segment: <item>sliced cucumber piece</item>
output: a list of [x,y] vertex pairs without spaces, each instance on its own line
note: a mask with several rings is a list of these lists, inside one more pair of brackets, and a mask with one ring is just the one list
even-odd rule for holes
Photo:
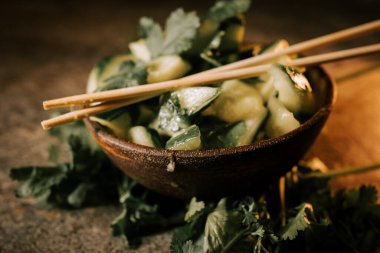
[[268,136],[272,138],[279,136],[291,131],[300,126],[300,123],[295,118],[292,112],[291,112],[275,97],[271,97],[268,102],[268,107],[270,115],[265,125],[265,130]]
[[201,148],[201,134],[199,129],[197,125],[192,125],[181,133],[175,136],[174,136],[167,141],[166,146],[167,149],[176,150],[197,150]]
[[274,83],[274,79],[271,75],[265,74],[259,78],[262,80],[262,81],[255,84],[255,86],[254,86],[260,94],[264,101],[267,102],[268,102],[269,98],[275,93]]
[[169,94],[165,94],[162,98],[163,102],[161,106],[157,116],[154,120],[149,126],[157,131],[161,135],[172,137],[172,136],[176,135],[184,129],[188,128],[191,124],[190,125],[190,120],[187,115],[185,111],[181,108],[179,104],[178,97],[173,93]]
[[90,120],[94,121],[109,129],[116,136],[120,138],[127,139],[128,135],[128,130],[131,126],[131,118],[128,112],[124,112],[111,120],[109,120],[93,116],[90,117]]
[[186,110],[187,115],[192,115],[204,108],[220,95],[221,91],[220,88],[206,87],[192,87],[190,88],[184,88],[174,92],[174,93],[178,98],[179,104],[181,108]]
[[149,50],[146,44],[144,39],[137,40],[139,41],[129,43],[129,45],[128,46],[131,52],[136,58],[141,60],[147,63],[151,60],[151,55]]
[[249,120],[242,121],[238,123],[226,134],[225,141],[225,146],[230,147],[234,147],[251,144],[261,125],[266,117],[266,113],[262,118],[249,119]]
[[238,80],[231,80],[223,83],[222,88],[222,92],[207,109],[203,111],[203,115],[214,115],[223,120],[227,122],[233,123],[239,121],[251,119],[262,119],[266,115],[267,111],[263,104],[264,103],[258,91],[253,87],[242,82]]
[[157,142],[147,128],[143,126],[136,126],[131,128],[130,128],[128,133],[131,141],[137,144],[143,145],[151,147],[158,147]]
[[175,79],[182,77],[191,69],[191,65],[184,60],[178,55],[165,55],[152,60],[148,66],[148,83],[152,83],[165,81]]
[[[289,44],[287,40],[283,39],[280,39],[275,41],[266,47],[262,49],[259,53],[260,54],[264,54],[268,53],[277,52],[285,48],[289,47]],[[286,63],[293,58],[286,55],[284,56],[282,56],[277,59],[276,62],[283,64],[287,64]]]
[[315,102],[311,87],[308,81],[304,75],[293,68],[277,64],[270,67],[269,73],[273,76],[274,80],[274,85],[275,89],[278,93],[278,100],[290,111],[296,116],[305,115],[311,115],[314,111],[315,106]]
[[287,40],[283,39],[280,39],[273,42],[267,46],[260,50],[259,54],[263,54],[267,53],[276,52],[285,48],[289,47],[289,44]]

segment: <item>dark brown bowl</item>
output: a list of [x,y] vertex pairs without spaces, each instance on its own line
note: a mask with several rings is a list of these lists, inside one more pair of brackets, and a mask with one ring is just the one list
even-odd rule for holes
[[[151,148],[120,139],[104,131],[100,125],[89,120],[85,120],[87,128],[114,164],[129,176],[146,187],[166,195],[179,198],[188,198],[195,196],[202,198],[214,198],[228,195],[257,193],[265,186],[274,182],[300,160],[318,136],[330,113],[335,100],[335,83],[322,67],[317,67],[308,69],[308,74],[311,84],[318,99],[318,111],[298,128],[282,136],[248,145],[232,148],[225,148],[197,151],[179,151]],[[174,171],[170,172],[167,168],[170,163],[175,165]]]

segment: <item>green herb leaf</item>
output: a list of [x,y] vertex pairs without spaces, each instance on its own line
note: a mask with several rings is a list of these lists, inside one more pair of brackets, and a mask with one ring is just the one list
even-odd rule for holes
[[[120,196],[119,200],[123,208],[123,210],[119,216],[113,221],[111,225],[114,236],[121,236],[125,239],[127,247],[136,247],[141,241],[141,237],[152,233],[161,231],[181,224],[184,216],[184,212],[170,212],[170,217],[167,217],[158,210],[159,199],[158,195],[138,184],[128,177],[125,177],[119,189]],[[155,198],[148,198],[153,194]],[[153,199],[152,202],[148,200]]]
[[250,8],[251,2],[250,0],[220,0],[215,3],[211,8],[208,14],[208,18],[209,18],[218,22],[222,22],[228,19],[236,16],[245,12]]
[[185,13],[183,9],[177,9],[176,11],[172,12],[167,21],[165,29],[166,35],[162,51],[162,54],[179,54],[187,50],[191,47],[193,39],[195,38],[197,29],[200,25],[199,20],[195,12]]
[[146,44],[153,58],[157,57],[161,54],[164,42],[164,35],[161,26],[157,23],[153,21],[153,19],[147,17],[143,17],[140,19],[139,26],[139,35],[144,38],[146,39]]
[[[30,167],[16,168],[11,170],[10,175],[12,179],[23,182],[16,192],[17,197],[36,197],[42,202],[53,205],[65,207],[80,207],[86,205],[92,205],[116,200],[117,190],[114,183],[119,172],[112,167],[110,162],[100,150],[90,144],[88,133],[84,129],[84,125],[74,124],[68,126],[64,126],[59,129],[55,129],[54,135],[65,136],[69,133],[71,128],[73,135],[68,136],[68,141],[71,160],[69,163],[58,164],[53,167]],[[81,136],[76,134],[82,134]]]
[[296,209],[298,212],[296,216],[290,219],[281,236],[282,240],[292,240],[296,238],[299,232],[299,231],[303,231],[308,228],[310,227],[312,221],[311,220],[310,216],[313,212],[313,208],[311,204],[307,203],[304,203],[299,206]]
[[198,212],[205,208],[205,203],[202,201],[197,201],[195,197],[193,197],[190,202],[188,210],[185,216],[185,221],[189,221],[193,215],[194,215]]
[[140,21],[139,31],[141,36],[146,39],[146,43],[153,58],[163,55],[179,54],[191,48],[192,42],[196,35],[197,29],[200,25],[199,20],[195,12],[185,13],[183,9],[177,9],[176,11],[172,12],[166,22],[165,33],[163,33],[162,28],[150,18],[143,17]]
[[219,202],[216,208],[213,212],[208,215],[205,227],[205,236],[203,248],[203,252],[208,252],[212,253],[220,252],[237,233],[243,230],[241,223],[241,217],[237,211],[231,210],[227,211],[227,199],[223,198]]

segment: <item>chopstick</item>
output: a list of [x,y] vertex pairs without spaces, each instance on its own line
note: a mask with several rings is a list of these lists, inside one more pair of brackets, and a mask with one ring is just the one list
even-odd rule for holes
[[[165,82],[154,84],[158,87],[161,87],[164,91],[166,86],[175,88],[179,81],[188,83],[189,87],[193,81],[198,82],[203,76],[207,77],[210,73],[219,73],[227,70],[231,70],[260,64],[269,62],[285,55],[295,54],[319,47],[360,36],[380,30],[380,20],[376,20],[368,23],[336,32],[299,43],[279,51],[260,55],[212,69],[179,79]],[[67,97],[49,100],[43,102],[43,106],[45,110],[56,108],[66,107],[76,105],[82,105],[94,102],[100,102],[124,99],[124,94],[127,96],[132,97],[130,88],[124,88],[122,89],[100,92],[89,94],[76,95]],[[143,93],[147,85],[135,87],[137,88],[144,87],[140,89]]]
[[[163,92],[175,89],[212,83],[233,79],[242,79],[257,76],[264,73],[269,70],[271,63],[258,66],[248,67],[221,72],[212,73],[205,76],[199,76],[190,80],[184,78],[158,83],[122,89],[124,91],[120,100],[113,101],[112,98],[109,102],[79,110],[73,111],[51,119],[45,120],[41,122],[43,129],[48,129],[54,126],[85,118],[99,113],[136,103],[157,96]],[[317,55],[295,59],[288,62],[285,64],[294,67],[315,65],[328,62],[340,60],[376,52],[380,52],[380,43],[377,44],[339,51]],[[116,91],[120,90],[113,90],[112,92]],[[128,98],[130,100],[124,100]]]

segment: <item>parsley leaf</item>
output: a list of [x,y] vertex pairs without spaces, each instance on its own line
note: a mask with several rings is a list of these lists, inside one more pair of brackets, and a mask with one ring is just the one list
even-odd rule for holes
[[93,145],[88,134],[84,128],[83,123],[80,122],[55,129],[54,134],[64,137],[68,136],[68,143],[71,160],[68,162],[49,167],[36,166],[11,169],[10,176],[13,180],[23,182],[16,192],[16,197],[35,197],[42,203],[64,207],[81,207],[87,205],[91,205],[98,204],[115,200],[117,196],[117,188],[113,186],[119,172],[113,168],[109,160],[100,149]]
[[167,21],[165,31],[166,31],[166,35],[162,51],[162,54],[179,54],[191,48],[193,38],[195,38],[197,29],[200,24],[199,19],[195,12],[185,13],[183,9],[177,9],[176,11],[172,12]]
[[288,224],[284,230],[281,236],[282,240],[292,240],[296,238],[299,232],[299,231],[303,231],[309,227],[311,223],[311,221],[310,217],[313,212],[313,208],[311,204],[307,203],[304,203],[299,206],[296,209],[298,212],[296,216],[290,219]]
[[146,17],[142,17],[139,22],[139,35],[144,38],[146,39],[146,44],[153,58],[154,58],[160,55],[162,51],[164,40],[164,35],[161,26],[157,23],[153,21],[153,19]]
[[139,24],[139,32],[142,37],[146,39],[147,46],[153,58],[163,55],[178,54],[182,53],[190,48],[195,37],[200,23],[198,18],[195,12],[185,13],[183,9],[179,8],[170,15],[166,22],[165,33],[163,32],[161,27],[151,19],[146,17],[141,18]]
[[215,3],[211,8],[208,14],[208,18],[214,20],[218,22],[222,22],[230,18],[237,16],[237,15],[245,12],[250,8],[251,2],[250,0],[220,0]]
[[141,243],[141,237],[179,225],[183,223],[184,211],[178,211],[174,208],[169,213],[169,215],[165,215],[163,211],[159,210],[159,205],[163,206],[167,199],[163,198],[157,194],[143,187],[128,177],[124,177],[123,181],[119,188],[119,200],[123,208],[123,209],[119,216],[113,221],[111,225],[114,236],[122,236],[125,240],[127,247],[134,247]]

